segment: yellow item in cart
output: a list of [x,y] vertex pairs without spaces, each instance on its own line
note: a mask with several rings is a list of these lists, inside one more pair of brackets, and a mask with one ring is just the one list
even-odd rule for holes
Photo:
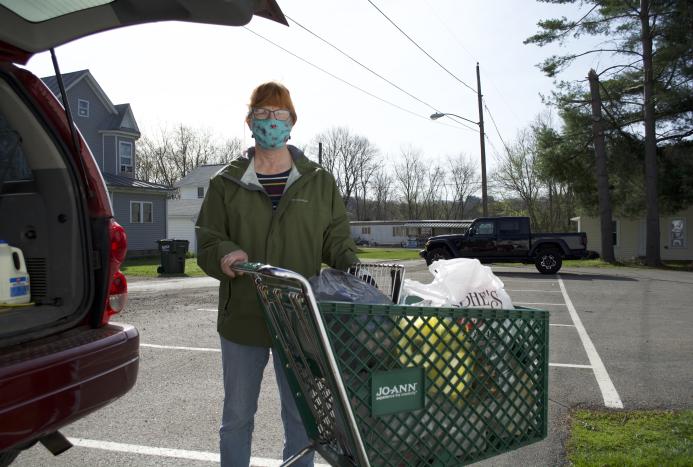
[[439,393],[445,394],[453,401],[458,401],[466,392],[471,382],[473,360],[465,345],[466,329],[464,325],[459,325],[451,319],[441,319],[432,317],[404,318],[399,321],[398,326],[402,336],[398,344],[400,363],[406,366],[423,366],[429,383],[428,394],[432,396]]

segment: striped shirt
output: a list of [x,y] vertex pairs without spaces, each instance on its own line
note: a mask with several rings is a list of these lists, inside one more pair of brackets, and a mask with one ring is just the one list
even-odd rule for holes
[[262,174],[258,173],[256,174],[259,182],[263,186],[271,201],[273,210],[276,210],[285,188],[291,169],[284,172],[276,174]]

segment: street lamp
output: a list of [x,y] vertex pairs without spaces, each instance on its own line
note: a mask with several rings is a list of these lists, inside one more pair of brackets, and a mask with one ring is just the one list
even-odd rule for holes
[[485,159],[485,142],[484,137],[483,114],[480,106],[480,121],[476,122],[458,115],[450,113],[443,113],[437,112],[429,116],[431,120],[436,120],[445,116],[453,116],[479,126],[480,136],[481,167],[482,175],[482,208],[484,217],[488,217],[487,194],[486,163]]

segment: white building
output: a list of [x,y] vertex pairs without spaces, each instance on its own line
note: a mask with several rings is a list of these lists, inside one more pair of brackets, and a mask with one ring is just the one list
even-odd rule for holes
[[[660,255],[662,260],[693,260],[693,245],[687,240],[687,229],[689,221],[693,221],[693,205],[672,215],[660,215]],[[612,240],[614,247],[614,255],[617,260],[632,260],[639,257],[644,257],[646,253],[646,223],[644,217],[631,219],[614,217],[612,223],[613,227]],[[570,220],[577,223],[578,231],[587,233],[588,243],[588,249],[601,253],[601,230],[599,217],[580,216]]]
[[365,243],[372,245],[390,245],[406,247],[419,247],[430,237],[435,235],[464,233],[472,221],[468,220],[400,220],[398,221],[350,221],[351,237],[360,244]]
[[197,249],[195,231],[194,227],[198,217],[202,202],[207,191],[211,177],[224,167],[224,164],[206,165],[197,167],[174,185],[180,192],[180,199],[167,199],[167,238],[189,240],[189,251],[195,253]]

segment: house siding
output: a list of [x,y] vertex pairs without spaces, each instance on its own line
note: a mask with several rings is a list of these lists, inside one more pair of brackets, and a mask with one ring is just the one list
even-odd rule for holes
[[[102,156],[103,151],[102,142],[99,132],[104,122],[109,120],[113,115],[108,110],[89,84],[86,79],[82,79],[67,92],[69,102],[74,120],[79,129],[96,159],[98,163],[102,164]],[[89,117],[80,117],[78,114],[78,99],[83,99],[89,101]],[[100,169],[104,170],[101,164]]]
[[209,181],[208,183],[197,185],[188,185],[180,187],[180,199],[198,199],[198,186],[202,186],[205,190],[205,195],[209,185]]
[[116,140],[115,136],[111,135],[103,135],[103,151],[101,156],[103,161],[103,166],[101,169],[103,173],[117,174],[114,162],[115,158],[115,154]]
[[[397,236],[393,235],[393,229],[399,225],[382,225],[372,224],[370,225],[350,225],[352,239],[363,239],[381,245],[399,245],[408,240],[408,236]],[[370,233],[363,233],[363,227],[370,229]]]
[[194,253],[197,251],[196,244],[196,237],[194,227],[194,221],[189,217],[174,217],[169,217],[168,222],[168,227],[167,238],[182,240],[189,240],[189,246],[188,251]]
[[[166,205],[166,196],[164,195],[129,193],[130,192],[111,192],[113,205],[114,215],[118,223],[124,227],[127,235],[128,247],[128,252],[139,253],[141,254],[150,252],[155,254],[158,250],[158,245],[155,241],[166,238],[166,218],[167,214]],[[153,223],[130,223],[130,201],[137,201],[152,202],[153,216]]]
[[[691,240],[691,230],[693,226],[693,205],[684,210],[671,215],[660,216],[660,254],[662,260],[693,260],[693,246]],[[645,255],[646,233],[644,218],[627,219],[613,218],[617,220],[618,238],[618,243],[614,248],[614,255],[617,260],[631,260]],[[588,249],[601,253],[601,233],[599,217],[589,217],[581,216],[579,220],[578,229],[587,233],[588,243]],[[671,244],[671,227],[673,219],[684,219],[686,242],[684,248],[673,248]]]

